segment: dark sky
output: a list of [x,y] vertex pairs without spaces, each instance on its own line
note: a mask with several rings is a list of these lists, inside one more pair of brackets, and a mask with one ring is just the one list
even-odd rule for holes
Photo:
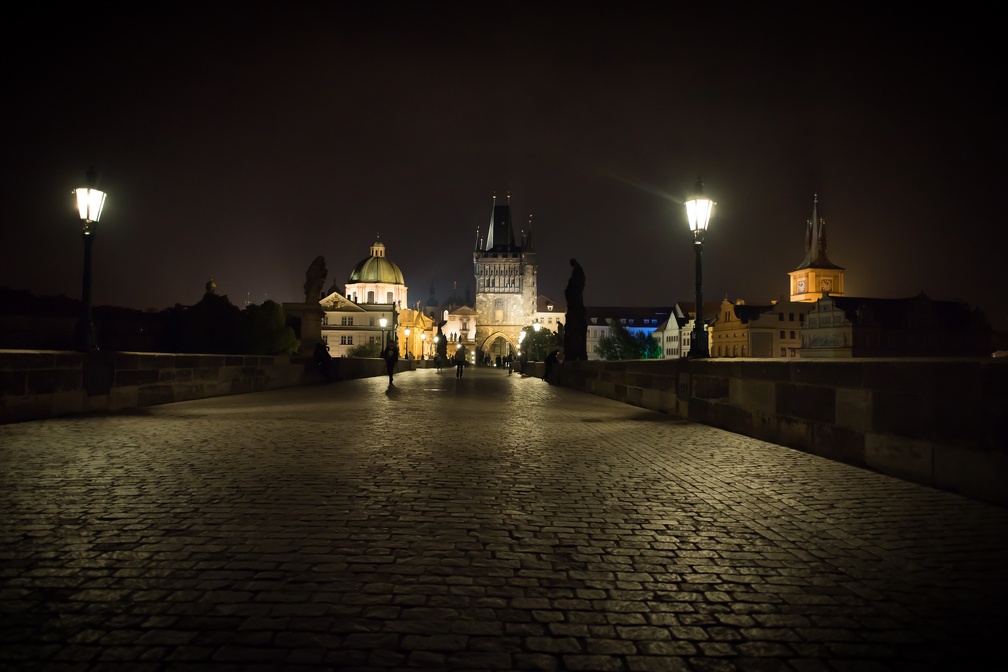
[[158,309],[197,302],[209,277],[234,303],[302,300],[305,269],[321,254],[339,287],[378,235],[406,276],[411,302],[472,285],[472,251],[478,226],[485,235],[493,194],[510,195],[514,220],[525,227],[530,214],[540,262],[539,293],[561,299],[573,256],[585,267],[588,305],[665,305],[693,298],[693,255],[681,202],[700,175],[716,206],[704,253],[705,298],[765,303],[788,293],[788,275],[804,258],[804,230],[817,192],[829,236],[829,258],[846,269],[848,296],[959,298],[983,309],[996,327],[1008,329],[1008,302],[1004,293],[1005,77],[998,64],[1006,18],[994,3],[958,10],[857,9],[850,3],[641,4],[617,3],[374,3],[367,11],[320,3],[102,4],[73,12],[43,3],[4,26],[4,203],[14,205],[4,218],[0,286],[79,297],[84,252],[70,195],[92,165],[109,197],[94,247],[94,304]]

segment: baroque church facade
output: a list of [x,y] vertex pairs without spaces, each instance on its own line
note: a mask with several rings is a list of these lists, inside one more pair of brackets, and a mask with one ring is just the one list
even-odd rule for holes
[[419,309],[403,308],[408,305],[408,287],[401,269],[386,256],[386,246],[377,239],[371,246],[369,255],[356,264],[349,274],[344,292],[339,291],[335,282],[319,302],[323,312],[321,330],[322,341],[332,357],[344,357],[354,347],[362,345],[377,345],[379,349],[391,340],[397,343],[401,357],[421,358],[425,355],[427,334],[431,332],[433,320]]

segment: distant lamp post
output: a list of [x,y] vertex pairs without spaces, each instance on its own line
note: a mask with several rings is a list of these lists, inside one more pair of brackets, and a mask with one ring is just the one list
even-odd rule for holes
[[421,359],[425,359],[429,353],[427,353],[426,349],[426,337],[427,339],[426,333],[421,333],[420,337],[421,339]]
[[404,332],[406,343],[406,355],[407,359],[409,358],[410,348],[410,342],[409,338],[410,334],[410,328],[404,328]]
[[385,346],[385,338],[386,334],[385,330],[387,326],[388,322],[387,317],[382,317],[379,319],[379,323],[382,330],[382,349],[384,352]]
[[[540,361],[539,344],[538,338],[535,338],[532,345],[532,351],[529,353],[535,361]],[[541,331],[542,325],[537,318],[533,323],[533,329],[536,335]]]
[[689,225],[694,237],[695,265],[695,286],[696,298],[694,332],[690,348],[690,358],[708,358],[709,354],[706,326],[703,319],[702,276],[702,253],[704,236],[709,224],[714,202],[703,196],[703,184],[698,177],[693,197],[685,203]]
[[82,236],[84,244],[84,259],[82,301],[82,312],[77,334],[78,346],[83,350],[91,351],[96,348],[96,334],[91,312],[92,258],[92,247],[93,241],[106,198],[106,193],[93,187],[95,177],[93,171],[88,171],[88,186],[76,188],[74,191],[82,224]]

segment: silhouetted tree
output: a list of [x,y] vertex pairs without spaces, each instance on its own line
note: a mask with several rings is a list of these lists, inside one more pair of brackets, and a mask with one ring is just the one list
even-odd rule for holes
[[538,332],[530,327],[526,327],[524,331],[526,335],[522,341],[521,346],[522,350],[528,353],[530,359],[537,361],[543,361],[550,351],[557,347],[557,333],[543,327]]
[[169,324],[167,331],[166,345],[168,351],[191,353],[211,353],[232,354],[240,351],[242,320],[242,312],[225,297],[208,292],[197,304],[188,307],[177,305],[170,311]]
[[660,357],[661,350],[660,345],[654,338],[641,332],[633,334],[616,318],[609,322],[610,333],[599,338],[597,353],[602,359],[611,360],[651,359]]
[[281,305],[268,299],[261,305],[250,304],[242,313],[241,354],[278,355],[296,354],[301,346],[292,328],[286,325],[285,311]]

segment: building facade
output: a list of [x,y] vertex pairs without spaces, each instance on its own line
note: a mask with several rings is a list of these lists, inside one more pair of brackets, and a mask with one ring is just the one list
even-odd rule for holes
[[985,356],[991,353],[991,335],[989,326],[983,315],[962,302],[933,300],[923,294],[914,297],[899,299],[823,296],[811,306],[802,336],[801,358]]
[[648,337],[653,337],[654,332],[662,325],[668,321],[673,311],[666,307],[586,307],[588,325],[587,329],[586,348],[589,361],[601,359],[598,351],[600,338],[611,336],[610,322],[615,319],[633,335],[642,334]]
[[349,273],[344,292],[339,292],[335,282],[320,302],[323,311],[321,332],[323,342],[332,357],[344,357],[352,347],[367,344],[377,344],[379,349],[391,339],[400,341],[401,356],[405,356],[407,351],[397,332],[402,328],[400,322],[400,306],[408,300],[408,290],[402,273],[398,266],[387,258],[385,246],[379,239],[370,247],[370,254],[359,262]]

